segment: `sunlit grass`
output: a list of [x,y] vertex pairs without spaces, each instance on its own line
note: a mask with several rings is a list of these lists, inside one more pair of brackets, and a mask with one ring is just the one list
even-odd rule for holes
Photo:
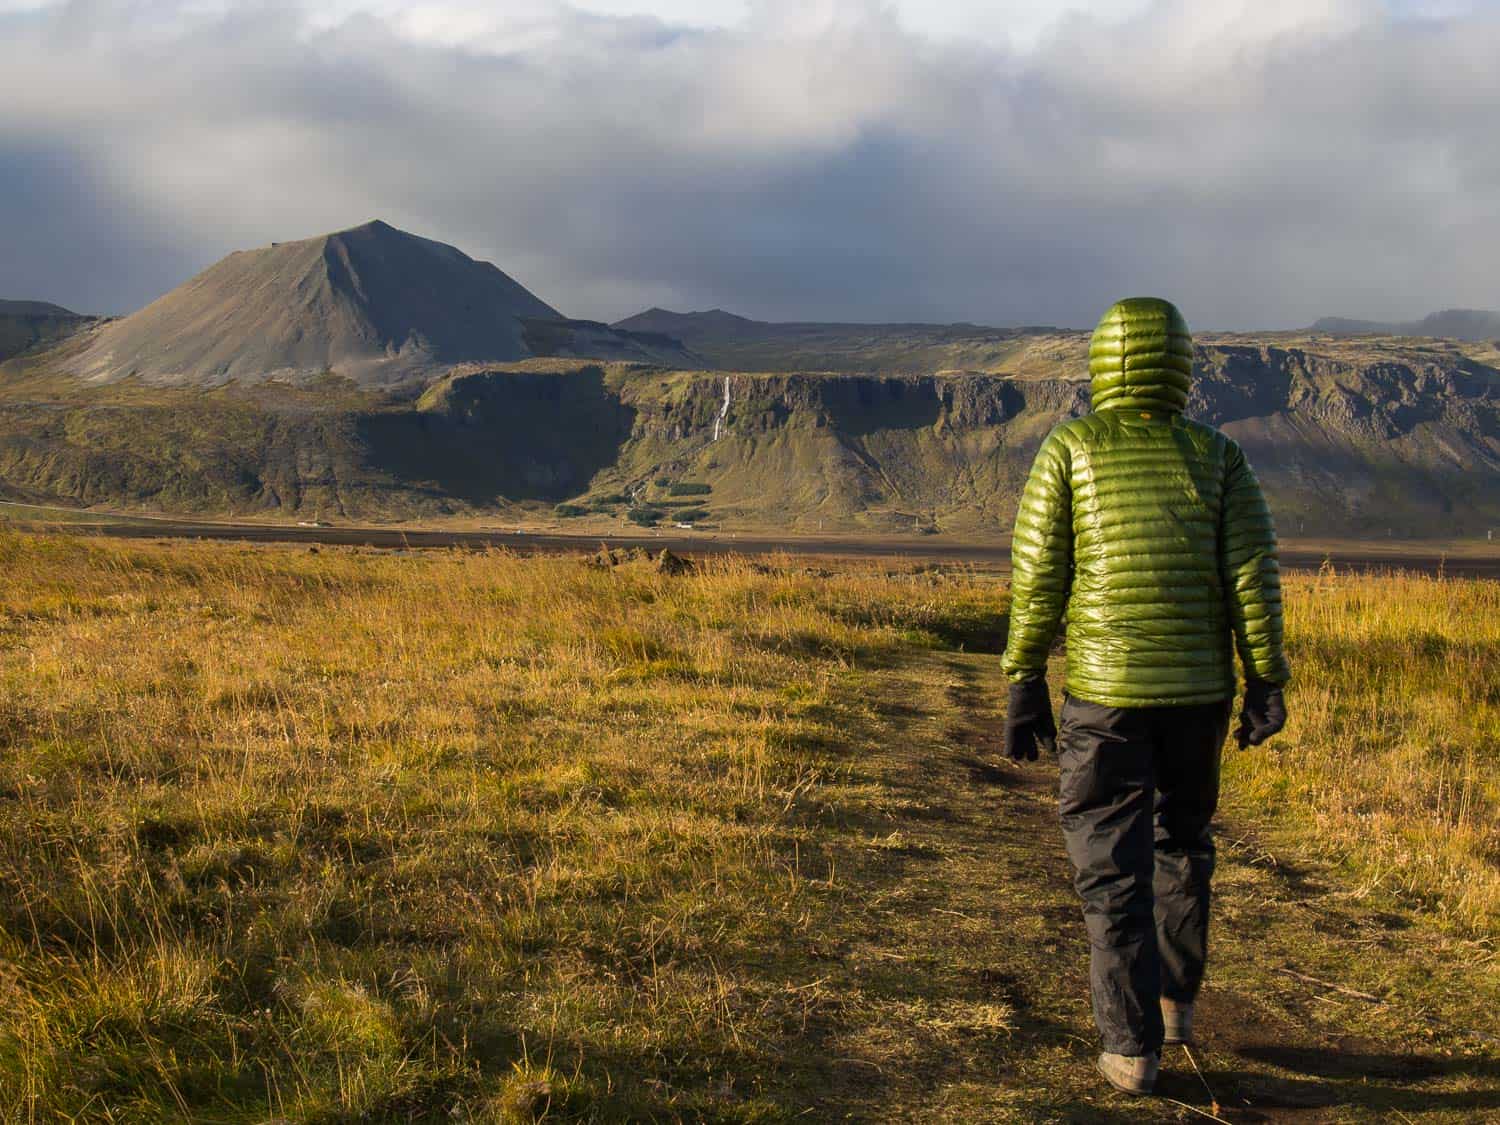
[[0,920],[3,924],[0,1115],[131,1114],[191,1105],[196,1120],[286,1113],[300,1120],[511,1105],[524,1094],[620,1114],[666,1111],[753,1120],[767,1104],[706,1094],[716,1076],[763,1062],[787,1004],[777,973],[746,969],[810,921],[828,865],[786,814],[796,802],[858,769],[858,676],[941,624],[936,586],[923,575],[890,579],[871,566],[829,578],[793,566],[727,562],[671,579],[642,564],[599,570],[573,559],[454,554],[412,556],[188,545],[156,546],[0,535],[0,637]]
[[1286,733],[1266,746],[1228,757],[1227,783],[1235,808],[1276,819],[1295,836],[1342,860],[1361,883],[1414,899],[1461,927],[1492,934],[1500,915],[1500,582],[1399,575],[1379,577],[1329,574],[1291,577],[1287,585],[1288,636],[1295,680],[1288,694],[1290,719]]
[[[844,895],[825,828],[852,791],[871,798],[875,687],[884,671],[925,647],[993,648],[1003,631],[1004,587],[983,578],[858,563],[823,571],[789,559],[720,561],[672,578],[641,562],[604,570],[574,558],[123,543],[0,533],[0,1113],[0,1120],[529,1120],[535,1117],[749,1121],[794,1117],[801,1061],[783,1046],[821,987],[813,954]],[[1496,740],[1500,725],[1500,585],[1311,575],[1289,580],[1293,723],[1272,746],[1227,758],[1231,814],[1276,822],[1291,841],[1347,863],[1353,888],[1380,887],[1411,897],[1444,923],[1492,935],[1500,892]]]

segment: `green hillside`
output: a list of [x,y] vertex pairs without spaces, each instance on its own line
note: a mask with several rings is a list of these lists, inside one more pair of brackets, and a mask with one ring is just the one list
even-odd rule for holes
[[[548,359],[455,368],[417,394],[365,389],[333,376],[307,386],[268,382],[207,388],[83,384],[56,371],[46,356],[0,367],[0,499],[93,506],[127,511],[377,521],[495,516],[562,522],[579,531],[652,523],[835,532],[931,531],[965,535],[994,535],[1008,527],[1026,470],[1044,433],[1061,418],[1087,409],[1081,333],[1033,340],[1014,354],[1005,373],[879,374],[689,371],[634,364]],[[1224,338],[1199,348],[1198,383],[1189,412],[1221,426],[1245,444],[1288,531],[1412,536],[1477,536],[1500,521],[1500,371],[1484,348],[1412,341],[1264,342]]]

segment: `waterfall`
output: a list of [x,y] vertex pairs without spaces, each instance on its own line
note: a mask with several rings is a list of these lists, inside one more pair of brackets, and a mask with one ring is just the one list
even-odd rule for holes
[[721,435],[723,425],[726,419],[730,406],[730,377],[726,375],[723,382],[723,397],[719,411],[714,424],[712,441],[717,441]]

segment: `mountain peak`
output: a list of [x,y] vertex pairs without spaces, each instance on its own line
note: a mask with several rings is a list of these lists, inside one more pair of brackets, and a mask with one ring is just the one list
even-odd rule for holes
[[376,218],[359,225],[316,237],[321,241],[348,239],[359,239],[401,241],[405,240],[425,242],[434,241],[396,227],[381,219]]
[[357,227],[231,255],[138,312],[99,331],[79,357],[80,374],[100,381],[136,375],[149,381],[216,384],[234,379],[307,378],[331,370],[363,382],[398,382],[455,362],[512,360],[529,356],[521,318],[558,318],[562,315],[492,264],[474,260],[455,247],[406,232],[376,218]]
[[614,328],[631,331],[648,331],[680,336],[708,330],[760,327],[764,324],[719,308],[683,313],[655,307],[615,323]]

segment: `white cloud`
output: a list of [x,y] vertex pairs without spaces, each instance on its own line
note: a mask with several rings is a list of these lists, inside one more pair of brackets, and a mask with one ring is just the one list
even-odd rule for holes
[[1499,305],[1493,259],[1500,163],[1491,140],[1500,26],[1490,10],[1396,12],[1376,0],[1107,1],[1009,38],[942,32],[964,7],[939,1],[917,31],[909,7],[848,0],[758,0],[685,28],[612,0],[613,14],[555,2],[381,4],[73,0],[50,11],[0,15],[0,206],[13,243],[0,258],[0,292],[107,310],[128,309],[229,249],[350,225],[377,216],[492,258],[551,302],[577,315],[621,316],[649,304],[732,307],[749,315],[1088,323],[1107,301],[1136,290],[1176,295],[1203,326],[1297,324],[1326,313],[1407,317],[1444,304]]

